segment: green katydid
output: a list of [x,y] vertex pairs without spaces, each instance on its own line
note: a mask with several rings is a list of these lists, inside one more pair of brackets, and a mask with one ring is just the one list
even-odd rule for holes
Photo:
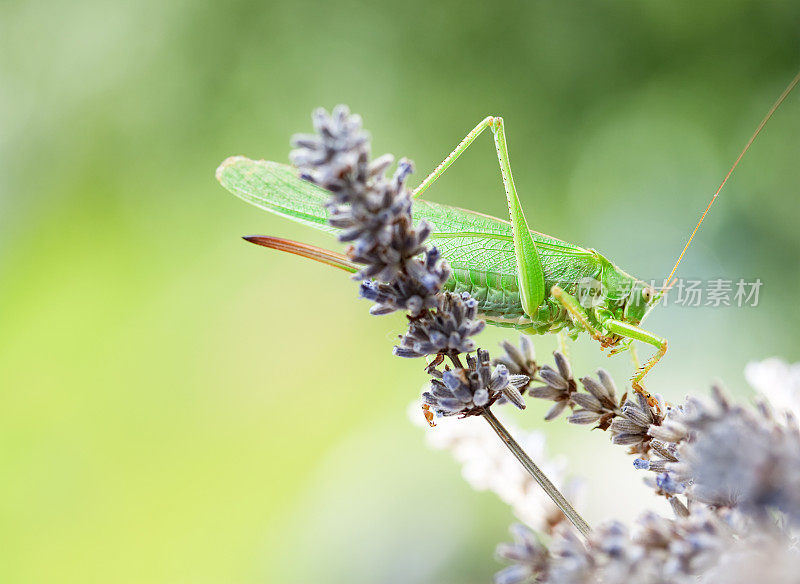
[[[415,221],[425,220],[433,226],[427,243],[436,246],[453,269],[445,289],[470,293],[478,302],[481,316],[490,324],[518,329],[526,333],[541,334],[565,331],[572,339],[585,331],[603,347],[614,347],[612,354],[630,347],[634,339],[656,347],[656,353],[636,371],[631,380],[633,389],[652,399],[641,384],[646,374],[666,353],[668,340],[640,326],[646,315],[659,302],[699,227],[727,180],[767,121],[800,79],[799,73],[770,109],[749,140],[709,203],[660,291],[627,273],[594,249],[581,247],[529,229],[513,180],[502,118],[490,116],[481,121],[414,191],[413,217]],[[332,233],[338,231],[327,223],[325,203],[330,196],[327,191],[300,178],[296,170],[283,164],[231,156],[218,167],[217,178],[225,188],[246,201],[263,209],[312,227]],[[435,203],[419,198],[475,140],[487,128],[493,135],[511,221],[503,220],[473,211]],[[345,255],[310,245],[267,236],[244,238],[263,246],[300,255],[351,272],[359,270]],[[586,302],[587,283],[596,294]]]

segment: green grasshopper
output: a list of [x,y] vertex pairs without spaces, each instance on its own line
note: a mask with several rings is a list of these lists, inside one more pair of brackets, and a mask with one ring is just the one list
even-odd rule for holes
[[[468,293],[478,301],[480,314],[490,324],[517,329],[530,334],[565,332],[574,339],[583,331],[600,343],[601,348],[613,347],[611,354],[630,348],[634,339],[656,347],[656,353],[636,371],[631,380],[632,388],[654,402],[642,386],[643,378],[666,353],[668,340],[640,326],[648,313],[658,304],[699,227],[725,183],[766,122],[800,79],[799,73],[771,108],[748,142],[713,197],[660,290],[625,272],[595,249],[581,247],[530,229],[520,203],[512,175],[502,117],[490,116],[481,121],[414,191],[413,216],[415,221],[425,220],[433,226],[427,243],[437,247],[453,269],[445,286],[447,290]],[[257,207],[326,232],[334,233],[338,230],[328,225],[325,204],[329,197],[328,191],[300,178],[293,167],[270,161],[255,161],[242,157],[230,157],[217,169],[217,178],[229,191]],[[487,128],[493,135],[509,211],[509,221],[468,210],[427,201],[419,198],[476,139]],[[252,236],[244,239],[263,246],[300,255],[353,273],[359,270],[345,255],[302,243],[266,236]]]

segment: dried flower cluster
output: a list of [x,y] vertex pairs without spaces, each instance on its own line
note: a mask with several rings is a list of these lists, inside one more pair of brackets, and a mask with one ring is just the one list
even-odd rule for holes
[[[734,507],[746,514],[761,517],[773,511],[780,511],[794,524],[800,523],[800,434],[796,419],[790,413],[778,420],[766,404],[760,403],[754,410],[730,403],[719,388],[714,388],[712,400],[706,402],[691,397],[681,408],[673,408],[664,426],[651,428],[650,433],[661,440],[669,455],[663,464],[662,483],[668,483],[677,492],[684,492],[690,499],[716,507]],[[661,466],[654,468],[652,463],[650,470],[661,471]]]
[[[800,554],[791,533],[780,529],[781,524],[797,527],[800,520],[800,431],[791,410],[800,403],[782,391],[779,402],[785,413],[777,416],[762,402],[752,409],[731,403],[720,389],[714,386],[711,400],[688,399],[684,405],[653,408],[639,395],[615,405],[614,383],[604,371],[598,371],[598,379],[581,378],[584,392],[580,391],[563,354],[555,353],[556,367],[542,366],[537,379],[546,384],[527,389],[530,396],[557,401],[546,417],[553,420],[568,406],[574,410],[567,420],[609,429],[614,443],[631,445],[635,468],[654,472],[646,481],[671,503],[676,519],[665,519],[649,513],[641,518],[632,534],[617,522],[595,529],[586,543],[560,526],[551,544],[545,546],[530,530],[521,526],[512,527],[515,543],[499,545],[497,555],[513,564],[497,574],[496,583],[507,584],[527,582],[556,583],[612,582],[693,583],[701,573],[703,582],[722,583],[751,582],[754,574],[771,574],[769,581],[789,584],[800,570]],[[764,371],[765,365],[750,366],[749,371]],[[775,378],[774,368],[764,375]]]
[[[351,114],[345,106],[337,106],[330,115],[323,109],[316,110],[312,116],[316,134],[296,135],[293,139],[294,150],[290,154],[290,159],[300,170],[304,178],[330,191],[331,198],[327,205],[330,225],[342,229],[339,240],[353,243],[348,255],[353,261],[364,266],[354,277],[359,280],[374,278],[383,285],[367,281],[361,286],[362,295],[376,302],[373,313],[382,314],[401,309],[417,315],[427,308],[437,308],[437,296],[450,273],[435,249],[427,250],[424,244],[431,227],[424,222],[414,227],[411,215],[411,195],[405,181],[413,171],[413,165],[408,159],[400,159],[393,177],[389,178],[385,174],[393,162],[393,156],[386,154],[372,161],[370,157],[370,137],[363,129],[360,116]],[[424,260],[417,257],[426,253]]]
[[[411,358],[435,355],[435,360],[428,370],[433,378],[424,398],[439,416],[479,414],[501,397],[524,409],[524,401],[518,389],[529,382],[523,374],[510,375],[504,364],[492,368],[487,351],[478,351],[477,356],[467,356],[467,367],[462,366],[458,356],[476,350],[474,338],[486,325],[477,315],[477,302],[467,294],[441,292],[451,270],[436,250],[425,245],[431,227],[424,221],[415,226],[412,220],[412,197],[405,181],[414,170],[411,161],[402,158],[390,179],[385,175],[394,160],[390,154],[371,160],[369,135],[363,130],[360,116],[350,114],[346,106],[337,106],[331,114],[320,108],[312,114],[315,134],[294,136],[290,157],[304,178],[332,192],[328,205],[330,226],[342,229],[339,240],[353,243],[348,255],[354,262],[364,266],[354,277],[362,281],[360,291],[363,297],[374,302],[371,313],[377,315],[403,310],[409,312],[409,328],[394,350],[395,355]],[[446,356],[454,365],[438,369]]]
[[422,394],[423,400],[442,416],[450,416],[460,414],[464,416],[478,414],[502,397],[522,409],[526,406],[518,389],[529,381],[525,375],[509,375],[507,368],[503,365],[497,365],[492,372],[488,351],[478,349],[475,357],[467,355],[467,368],[461,368],[440,370],[433,367],[429,368],[429,372],[433,377],[430,390]]
[[603,430],[610,430],[613,444],[630,446],[630,452],[646,454],[651,446],[652,436],[648,434],[649,427],[661,425],[663,418],[658,409],[649,405],[642,395],[636,394],[629,399],[626,394],[617,399],[617,388],[611,376],[603,369],[597,370],[597,377],[580,377],[581,388],[573,377],[571,365],[565,355],[558,351],[554,352],[555,367],[546,364],[540,367],[531,359],[520,366],[519,354],[533,355],[529,348],[531,342],[522,335],[519,348],[507,342],[503,344],[506,354],[497,361],[506,363],[512,373],[527,371],[533,382],[540,382],[544,385],[526,386],[529,396],[555,402],[545,415],[545,420],[554,420],[569,407],[571,414],[566,418],[569,423],[581,425],[590,425]]
[[495,584],[520,584],[532,582],[544,584],[576,584],[632,582],[639,584],[688,584],[700,581],[709,584],[750,584],[758,573],[772,576],[763,581],[785,584],[794,582],[800,568],[800,554],[774,525],[752,523],[735,512],[720,513],[699,505],[689,516],[668,519],[649,512],[641,516],[632,531],[615,521],[596,528],[585,542],[565,525],[557,526],[552,540],[546,546],[528,527],[518,524],[512,527],[513,543],[500,544],[497,549],[497,557],[512,564],[495,576]]

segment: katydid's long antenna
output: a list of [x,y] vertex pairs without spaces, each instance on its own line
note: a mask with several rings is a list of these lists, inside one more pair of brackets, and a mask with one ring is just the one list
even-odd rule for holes
[[735,161],[711,199],[685,245],[668,277],[664,281],[664,285],[668,291],[673,285],[672,279],[694,237],[709,211],[726,183],[745,154],[761,131],[777,109],[800,81],[800,72],[792,79],[792,80],[771,107],[754,132]]

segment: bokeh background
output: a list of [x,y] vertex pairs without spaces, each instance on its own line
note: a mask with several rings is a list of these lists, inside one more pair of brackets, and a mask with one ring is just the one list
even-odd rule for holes
[[[143,0],[126,2],[27,0],[0,4],[0,582],[272,583],[485,583],[498,567],[491,554],[513,518],[492,494],[473,492],[447,454],[425,449],[423,431],[407,419],[407,407],[424,380],[418,363],[391,358],[390,349],[404,322],[400,316],[370,318],[352,283],[333,270],[245,244],[239,235],[266,233],[335,246],[331,241],[236,200],[214,181],[215,166],[230,154],[286,160],[290,134],[309,130],[312,108],[347,103],[365,117],[376,151],[413,157],[422,176],[485,114],[504,115],[518,187],[533,228],[603,251],[625,269],[645,279],[665,277],[703,206],[763,114],[800,66],[800,4],[783,0],[616,2],[428,2]],[[720,378],[743,400],[750,395],[741,372],[747,361],[775,355],[798,361],[800,93],[793,95],[775,116],[722,195],[679,274],[685,277],[763,280],[758,308],[665,308],[653,314],[648,326],[670,338],[670,353],[650,378],[650,388],[676,401]],[[648,494],[623,451],[598,432],[541,420],[547,405],[535,403],[516,420],[522,426],[545,429],[552,454],[568,457],[571,472],[586,478],[590,491],[585,515],[594,522],[663,507]],[[490,140],[484,137],[429,194],[430,198],[503,216],[505,202]],[[582,340],[571,348],[580,375],[605,365],[623,385],[632,368],[625,355],[610,359]],[[547,361],[555,339],[537,338],[538,353]],[[480,342],[494,348],[504,333],[490,329]]]

